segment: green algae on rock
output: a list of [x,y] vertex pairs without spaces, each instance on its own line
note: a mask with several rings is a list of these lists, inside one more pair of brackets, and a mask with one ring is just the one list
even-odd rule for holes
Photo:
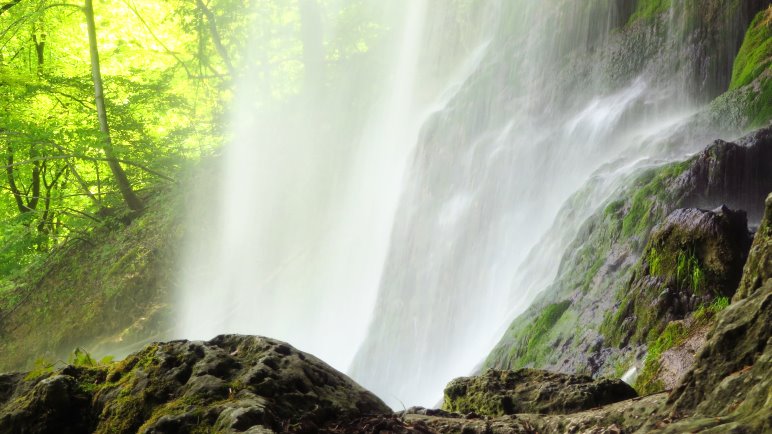
[[240,432],[252,428],[270,432],[315,432],[319,426],[331,420],[392,412],[379,399],[321,361],[282,342],[262,337],[224,335],[207,342],[176,341],[151,344],[120,362],[92,368],[67,367],[56,372],[29,379],[20,374],[0,376],[0,432],[59,433],[93,432],[97,433]]
[[444,394],[443,410],[459,413],[475,413],[480,415],[495,416],[523,413],[554,414],[564,414],[593,408],[636,397],[635,391],[628,385],[620,380],[606,379],[594,380],[588,376],[562,374],[530,369],[524,369],[513,371],[504,371],[489,369],[480,376],[456,378],[447,385]]
[[[750,290],[738,291],[731,305],[720,313],[714,327],[710,332],[707,342],[698,356],[693,368],[684,378],[669,397],[666,406],[640,431],[645,432],[679,433],[697,431],[709,433],[742,432],[770,432],[772,428],[772,409],[768,406],[772,387],[772,329],[769,325],[772,321],[772,281],[769,277],[769,268],[751,266],[746,267],[742,282],[752,282]],[[772,194],[766,199],[766,214],[751,251],[748,264],[756,264],[763,258],[769,258],[772,248],[772,233],[768,230],[772,219]]]
[[678,209],[671,213],[653,234],[644,252],[641,264],[635,272],[627,290],[619,293],[620,307],[605,326],[604,330],[610,342],[625,346],[631,342],[635,345],[650,341],[660,333],[670,321],[683,319],[703,304],[710,303],[717,297],[731,297],[737,288],[750,244],[745,212],[720,207],[713,211],[694,209]]
[[[660,241],[674,241],[668,254],[661,253],[666,244],[649,245],[657,225],[665,222],[670,214],[678,208],[691,207],[711,209],[725,205],[730,208],[746,210],[750,222],[757,221],[764,213],[763,200],[772,188],[772,127],[748,135],[734,142],[717,141],[690,159],[648,170],[631,179],[627,186],[611,197],[603,208],[587,219],[563,257],[556,281],[546,289],[527,311],[515,319],[484,363],[484,368],[513,369],[528,367],[571,373],[581,372],[595,375],[618,376],[634,366],[640,372],[647,357],[647,347],[655,342],[670,321],[687,319],[685,340],[702,332],[714,318],[713,302],[732,296],[747,250],[747,233],[738,228],[724,243],[704,237],[706,245],[715,243],[713,251],[721,250],[720,258],[703,253],[696,244],[688,246],[672,231]],[[667,286],[674,295],[684,295],[684,302],[677,309],[671,306],[660,314],[647,309],[648,303],[641,302],[636,319],[630,316],[636,309],[630,310],[634,284],[651,297],[643,297],[650,302],[655,301]],[[541,328],[538,339],[532,339],[533,325],[547,315],[549,308],[567,301],[571,302],[548,328]],[[743,239],[741,248],[727,251],[730,241]],[[698,218],[706,212],[694,210],[692,217]],[[699,321],[691,321],[696,312],[701,312]],[[692,287],[698,287],[694,300]]]

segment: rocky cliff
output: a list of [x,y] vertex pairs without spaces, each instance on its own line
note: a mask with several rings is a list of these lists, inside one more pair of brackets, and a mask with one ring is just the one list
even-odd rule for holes
[[[447,386],[442,410],[411,408],[395,414],[376,397],[323,362],[284,343],[261,337],[225,335],[206,342],[177,341],[151,344],[120,362],[99,365],[86,355],[56,368],[45,366],[31,372],[0,375],[0,433],[204,433],[264,433],[283,432],[306,433],[534,433],[547,432],[596,433],[767,432],[772,429],[770,345],[772,316],[772,198],[770,194],[737,290],[729,307],[719,311],[695,362],[672,393],[636,397],[635,391],[620,381],[532,370],[504,371],[489,370],[481,376],[456,379]],[[721,212],[684,211],[707,221],[721,220]]]
[[529,367],[621,377],[626,371],[639,373],[638,390],[649,394],[672,385],[685,369],[679,366],[693,357],[716,313],[727,305],[737,289],[751,243],[747,220],[758,222],[763,214],[763,200],[772,187],[772,130],[768,127],[732,143],[718,141],[688,160],[651,169],[633,178],[628,185],[586,222],[565,254],[557,280],[528,311],[515,320],[487,360],[485,366],[502,369]]

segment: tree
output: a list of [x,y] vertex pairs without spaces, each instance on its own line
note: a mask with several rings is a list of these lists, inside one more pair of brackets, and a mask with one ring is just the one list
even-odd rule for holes
[[103,135],[103,150],[108,163],[120,191],[128,207],[135,212],[140,211],[143,207],[142,202],[133,190],[126,174],[116,157],[113,149],[104,98],[104,92],[100,65],[92,0],[85,0],[85,5],[83,10],[85,14],[88,33],[92,77],[94,85],[95,100],[100,129]]

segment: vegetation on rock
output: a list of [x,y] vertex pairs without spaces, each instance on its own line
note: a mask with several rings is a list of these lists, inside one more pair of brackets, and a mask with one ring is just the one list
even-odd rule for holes
[[769,74],[769,70],[772,65],[772,4],[767,9],[757,14],[747,30],[745,38],[736,58],[733,69],[730,90],[736,89],[750,84],[763,74]]
[[497,416],[522,413],[559,414],[575,412],[609,404],[638,396],[629,385],[620,380],[602,379],[595,380],[587,376],[576,376],[529,369],[523,369],[515,371],[502,371],[491,369],[479,376],[458,378],[449,383],[445,389],[442,410],[464,414],[472,412],[480,415]]
[[[718,141],[689,160],[649,170],[633,178],[625,189],[614,195],[605,207],[587,220],[563,258],[556,282],[524,313],[514,320],[499,343],[485,361],[485,368],[512,369],[529,367],[569,373],[581,372],[596,375],[620,375],[634,365],[644,374],[638,386],[646,393],[657,391],[658,357],[647,351],[649,346],[657,346],[658,339],[671,321],[687,320],[685,339],[707,326],[715,318],[705,307],[727,300],[737,287],[749,242],[743,215],[717,209],[724,217],[705,211],[679,211],[668,225],[667,216],[681,206],[715,207],[725,204],[746,210],[754,219],[763,214],[763,198],[772,188],[772,178],[765,176],[772,153],[771,129],[764,129],[737,141],[743,145]],[[549,309],[566,300],[572,300],[549,329],[539,328],[539,338],[530,339],[540,318],[547,318]],[[658,346],[671,340],[665,335]],[[697,230],[704,222],[703,231]]]
[[52,373],[29,379],[22,374],[0,376],[0,432],[51,432],[138,433],[183,432],[242,432],[250,429],[268,432],[313,432],[329,421],[391,412],[380,400],[313,356],[298,351],[284,343],[266,338],[228,335],[205,342],[180,341],[151,344],[120,362],[105,365],[86,367],[68,366]]
[[622,346],[630,344],[639,345],[644,342],[652,344],[670,321],[684,319],[701,305],[708,304],[718,297],[731,297],[738,285],[751,241],[748,232],[745,213],[723,207],[712,212],[695,209],[679,209],[670,214],[654,232],[628,287],[618,294],[619,307],[615,314],[609,317],[603,329],[610,343]]
[[631,23],[640,20],[650,20],[669,10],[671,6],[671,0],[638,0],[635,11],[628,21]]
[[168,303],[176,255],[175,250],[183,234],[180,221],[181,202],[186,196],[174,187],[143,196],[148,206],[147,211],[136,217],[129,225],[110,219],[56,249],[47,257],[36,260],[20,275],[5,281],[7,287],[0,291],[0,370],[30,368],[35,359],[62,360],[77,346],[87,346],[92,353],[124,355],[152,336],[162,334],[167,329]]

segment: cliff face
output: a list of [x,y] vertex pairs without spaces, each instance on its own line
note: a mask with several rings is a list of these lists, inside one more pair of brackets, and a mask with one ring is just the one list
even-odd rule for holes
[[665,387],[661,377],[670,375],[662,366],[663,353],[673,350],[690,359],[717,312],[728,305],[740,282],[751,239],[746,225],[746,211],[734,211],[724,205],[747,211],[752,223],[764,214],[762,203],[767,192],[772,191],[772,128],[758,131],[734,143],[717,142],[684,163],[674,163],[650,170],[630,180],[629,185],[608,201],[604,208],[588,219],[563,257],[557,280],[528,311],[515,320],[486,361],[485,366],[504,370],[529,366],[572,373],[619,376],[633,369],[642,375],[637,386],[644,392],[654,392]]
[[653,428],[659,428],[668,433],[690,432],[700,430],[711,433],[732,432],[769,432],[772,428],[772,411],[769,407],[769,401],[772,396],[772,340],[772,279],[769,259],[772,252],[772,193],[766,198],[766,212],[757,232],[748,262],[745,267],[741,285],[734,297],[730,306],[718,316],[715,326],[710,332],[706,343],[698,355],[693,367],[672,392],[660,414],[678,422],[668,426],[656,420],[648,425]]
[[[483,366],[500,369],[528,367],[622,377],[634,383],[639,392],[649,393],[672,388],[692,363],[718,313],[725,308],[736,291],[750,242],[746,218],[752,229],[763,216],[763,199],[772,188],[772,129],[765,128],[732,143],[717,141],[692,159],[651,169],[630,178],[625,186],[608,200],[603,209],[588,218],[564,254],[555,281],[527,311],[514,320]],[[772,116],[772,97],[769,93],[772,53],[772,6],[769,1],[732,2],[719,0],[702,2],[641,1],[620,3],[621,18],[628,17],[615,34],[585,56],[576,58],[565,70],[575,75],[591,66],[608,83],[623,83],[642,73],[652,77],[676,77],[683,89],[674,93],[697,99],[714,99],[707,109],[692,118],[689,129],[704,131],[740,131],[767,124]],[[589,192],[581,190],[564,208],[562,214],[571,216],[574,204],[580,204]],[[763,258],[757,268],[769,265]],[[571,77],[557,81],[570,83]],[[748,285],[744,280],[739,293]]]

